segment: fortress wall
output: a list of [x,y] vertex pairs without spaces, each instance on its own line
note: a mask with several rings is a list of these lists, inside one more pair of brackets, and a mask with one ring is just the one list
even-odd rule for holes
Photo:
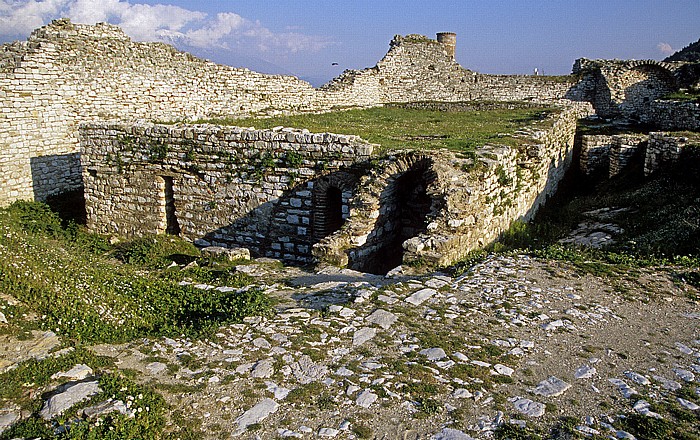
[[463,101],[482,100],[505,101],[534,101],[541,102],[564,99],[571,88],[578,80],[573,77],[559,77],[555,79],[547,77],[518,75],[484,75],[462,68],[446,51],[442,44],[418,35],[411,35],[404,37],[396,36],[387,55],[377,65],[377,74],[383,87],[382,102],[405,102],[434,100],[441,101]]
[[[173,126],[138,123],[104,122],[83,125],[81,129],[81,150],[88,228],[95,232],[128,236],[172,232],[201,244],[248,247],[255,256],[265,256],[306,263],[310,261],[310,247],[315,241],[317,229],[326,229],[327,221],[323,218],[324,206],[318,199],[327,195],[318,193],[318,188],[327,188],[329,183],[347,192],[354,183],[353,165],[367,161],[373,148],[355,136],[288,130],[260,130],[204,125]],[[348,194],[343,194],[343,204],[337,208],[347,213]]]
[[201,60],[161,43],[137,43],[132,41],[117,27],[105,24],[90,26],[73,24],[66,20],[59,20],[33,32],[28,41],[3,45],[0,54],[0,176],[0,205],[19,199],[43,199],[52,194],[82,187],[78,170],[78,123],[110,119],[170,121],[225,116],[326,111],[338,107],[369,107],[386,103],[426,100],[541,100],[562,98],[570,84],[537,77],[480,75],[462,68],[447,54],[441,44],[423,37],[396,37],[387,56],[375,67],[359,71],[349,71],[319,90],[294,77],[262,74]]
[[293,77],[261,74],[208,62],[177,51],[168,45],[156,43],[133,43],[119,28],[108,25],[85,26],[59,21],[34,32],[27,43],[4,45],[0,65],[0,189],[0,205],[19,199],[43,199],[51,194],[81,187],[78,152],[78,126],[79,122],[115,118],[126,120],[140,119],[167,120],[259,113],[292,112],[315,110],[326,104],[317,100],[317,92],[307,83]]

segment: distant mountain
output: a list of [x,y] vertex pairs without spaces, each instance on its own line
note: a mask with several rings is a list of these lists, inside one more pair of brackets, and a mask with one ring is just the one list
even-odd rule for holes
[[679,61],[696,62],[700,62],[700,40],[690,44],[684,48],[668,57],[664,61],[668,62],[671,61]]

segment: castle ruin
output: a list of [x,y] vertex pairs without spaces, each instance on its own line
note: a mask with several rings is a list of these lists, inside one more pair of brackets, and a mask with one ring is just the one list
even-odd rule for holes
[[[659,100],[670,92],[697,82],[687,62],[577,60],[570,76],[485,75],[463,68],[454,59],[456,34],[440,33],[437,41],[419,35],[395,36],[385,57],[370,69],[347,71],[319,89],[290,76],[266,75],[201,60],[162,43],[134,43],[117,27],[105,24],[86,26],[59,20],[33,32],[28,41],[4,45],[0,58],[0,98],[3,102],[0,123],[0,204],[22,199],[43,199],[69,190],[84,190],[89,229],[98,232],[128,236],[150,233],[174,233],[203,245],[244,246],[256,254],[302,263],[321,261],[358,269],[385,272],[390,266],[412,261],[446,264],[463,256],[469,250],[492,242],[514,219],[530,217],[555,189],[572,161],[577,119],[593,113],[651,124],[661,129],[700,130],[700,109],[698,103]],[[286,129],[262,130],[205,125],[161,124],[146,121],[169,122],[226,116],[267,115],[372,107],[389,103],[482,101],[547,103],[560,107],[545,130],[525,130],[525,147],[484,146],[480,151],[481,174],[465,171],[460,158],[448,152],[393,152],[369,167],[374,147],[357,137]],[[621,159],[616,166],[623,166],[627,148],[597,149],[591,140],[581,167]],[[652,157],[664,157],[667,147]]]

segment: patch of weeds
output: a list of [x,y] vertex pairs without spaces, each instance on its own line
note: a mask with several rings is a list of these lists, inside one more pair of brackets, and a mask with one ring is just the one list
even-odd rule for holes
[[324,393],[319,396],[316,400],[316,405],[319,409],[324,410],[330,410],[338,406],[333,397],[329,394]]
[[38,388],[47,385],[52,381],[51,376],[58,372],[68,370],[77,364],[85,364],[96,370],[112,366],[113,362],[110,358],[97,356],[82,348],[78,348],[64,355],[57,357],[51,357],[41,360],[32,359],[22,362],[15,368],[0,375],[0,381],[3,385],[0,389],[0,399],[20,399],[28,388]]
[[115,256],[120,260],[127,263],[155,269],[168,267],[179,255],[199,256],[200,252],[193,244],[178,237],[167,235],[152,235],[124,242],[116,247]]
[[355,423],[352,425],[351,432],[354,434],[360,439],[369,439],[373,438],[374,434],[373,430],[369,426],[359,423]]
[[446,269],[448,273],[455,277],[459,276],[471,270],[475,265],[480,263],[484,261],[488,255],[488,251],[481,249],[477,249],[469,252],[463,259],[456,263],[452,266]]
[[[165,414],[166,404],[164,398],[148,387],[138,384],[132,380],[118,373],[108,373],[100,377],[99,386],[103,390],[88,401],[73,407],[60,417],[57,421],[68,428],[67,435],[62,435],[52,429],[51,423],[32,418],[21,422],[14,426],[11,431],[3,434],[13,438],[18,435],[25,436],[29,434],[33,439],[37,435],[47,439],[57,438],[84,439],[101,439],[112,440],[132,438],[161,438],[165,427]],[[82,408],[105,401],[109,398],[127,403],[133,415],[129,416],[116,412],[107,414],[91,419],[84,419],[79,415]]]
[[325,389],[325,386],[318,382],[311,382],[311,383],[300,386],[290,391],[288,395],[286,400],[291,403],[295,403],[305,405],[313,402],[315,397],[322,394]]
[[650,440],[663,440],[671,437],[674,432],[674,425],[668,421],[635,413],[627,414],[625,418],[621,418],[616,425],[620,428],[631,433],[637,437]]
[[515,424],[505,423],[496,428],[494,432],[494,438],[497,440],[541,440],[542,436],[532,428],[528,426],[524,427]]
[[416,400],[418,410],[428,415],[432,415],[441,412],[443,408],[442,404],[438,401],[434,399],[430,398],[421,397]]

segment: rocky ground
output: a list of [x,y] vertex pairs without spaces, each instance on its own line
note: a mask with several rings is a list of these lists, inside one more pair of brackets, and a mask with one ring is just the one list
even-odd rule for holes
[[[261,263],[239,267],[254,276],[277,302],[273,316],[247,318],[244,323],[223,327],[211,340],[161,339],[89,347],[93,352],[113,358],[120,370],[135,372],[136,380],[155,386],[200,438],[330,438],[433,439],[506,438],[505,433],[520,426],[562,439],[580,436],[632,438],[624,423],[639,415],[650,420],[682,421],[690,434],[700,423],[700,310],[697,291],[666,269],[635,269],[624,273],[601,275],[582,272],[566,263],[518,256],[492,255],[458,278],[439,273],[417,277],[394,273],[384,277],[336,269],[313,273]],[[5,370],[28,357],[45,357],[60,341],[49,331],[37,331],[24,342],[5,335],[0,343],[0,368]],[[44,403],[41,413],[49,418],[96,390],[89,370],[78,366],[64,373],[71,381]],[[0,431],[24,415],[9,401],[0,410]],[[106,402],[108,410],[128,413],[131,402]],[[198,285],[204,292],[214,286]]]

